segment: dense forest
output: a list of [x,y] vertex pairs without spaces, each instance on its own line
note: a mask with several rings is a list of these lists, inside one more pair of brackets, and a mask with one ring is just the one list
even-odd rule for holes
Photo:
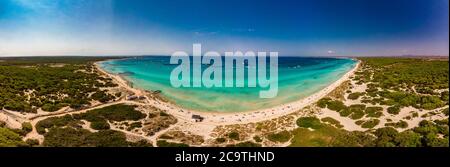
[[[448,104],[449,98],[449,65],[448,61],[410,58],[360,58],[362,61],[363,72],[356,73],[355,79],[360,83],[368,83],[368,88],[365,93],[369,98],[363,99],[363,102],[375,104],[379,104],[400,107],[398,108],[412,106],[416,108],[429,110],[439,108]],[[355,94],[350,95],[355,96]]]
[[66,106],[77,109],[90,104],[91,100],[106,102],[115,98],[114,95],[109,94],[105,91],[101,91],[100,88],[111,87],[117,86],[110,79],[99,76],[94,70],[92,63],[94,61],[102,60],[107,58],[67,57],[50,58],[46,57],[34,57],[32,58],[2,58],[0,62],[0,109],[4,109],[22,112],[35,112],[40,108],[45,111],[56,111]]
[[[433,60],[410,58],[360,58],[363,62],[363,66],[366,65],[372,69],[368,70],[364,77],[368,82],[370,79],[370,73],[373,72],[372,82],[376,82],[379,87],[391,89],[406,88],[410,88],[415,87],[416,90],[424,90],[443,89],[448,88],[449,78],[449,65],[448,61]],[[425,93],[432,93],[430,92],[422,92]]]

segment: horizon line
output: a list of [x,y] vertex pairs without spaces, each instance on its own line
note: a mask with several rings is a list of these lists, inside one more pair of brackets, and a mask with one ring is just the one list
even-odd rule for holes
[[[24,55],[4,56],[0,56],[0,60],[2,58],[6,58],[27,57],[136,57],[155,56],[170,56],[172,55],[160,54],[162,55],[154,54],[140,54],[132,55],[134,54],[127,55],[123,54],[125,55]],[[449,57],[449,55],[436,55],[432,54],[428,55],[417,55],[409,54],[407,55],[363,55],[355,56],[335,55],[325,55],[321,56],[303,55],[279,55],[279,57]],[[193,55],[188,55],[191,56]]]

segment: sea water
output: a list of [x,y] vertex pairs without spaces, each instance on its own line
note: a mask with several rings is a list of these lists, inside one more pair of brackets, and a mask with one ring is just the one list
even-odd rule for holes
[[[154,91],[159,90],[166,99],[184,108],[201,111],[216,112],[237,112],[255,110],[264,108],[268,108],[302,99],[317,92],[331,84],[340,78],[356,65],[356,61],[351,59],[341,58],[322,58],[300,57],[278,57],[278,95],[274,98],[260,98],[258,93],[266,88],[256,87],[247,87],[247,81],[244,88],[232,87],[215,87],[211,88],[201,87],[188,87],[174,88],[170,83],[170,72],[179,65],[174,64],[170,64],[170,56],[140,56],[130,58],[105,61],[100,63],[100,67],[109,72],[115,74],[119,74],[132,83],[134,87],[142,89]],[[248,68],[258,68],[245,65],[245,74]],[[203,65],[202,69],[207,68],[209,65]],[[248,79],[246,74],[245,80]]]

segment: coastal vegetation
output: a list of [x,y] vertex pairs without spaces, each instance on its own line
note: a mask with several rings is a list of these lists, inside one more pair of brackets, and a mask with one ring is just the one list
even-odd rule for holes
[[226,147],[262,147],[262,145],[260,144],[249,141],[245,141],[247,142],[242,142],[235,144],[226,145]]
[[376,119],[371,119],[369,120],[368,120],[362,123],[361,126],[363,128],[373,128],[379,124],[380,120]]
[[363,71],[358,73],[355,78],[358,82],[367,83],[368,88],[365,93],[368,95],[365,101],[374,104],[380,104],[385,105],[394,106],[397,108],[391,108],[389,111],[394,114],[398,112],[398,108],[411,106],[416,108],[429,110],[439,108],[448,105],[449,64],[448,61],[405,58],[360,58],[362,61],[362,65]]
[[408,127],[408,123],[402,120],[398,122],[393,122],[385,123],[385,126],[390,126],[396,128],[406,128]]
[[232,139],[233,140],[239,140],[239,133],[237,132],[231,132],[228,134],[228,138]]
[[[137,129],[135,132],[141,131],[146,132],[145,128],[160,128],[162,122],[154,121],[152,120],[161,120],[161,118],[168,118],[173,116],[166,114],[160,115],[161,111],[152,111],[150,114],[156,115],[146,121],[147,115],[137,110],[135,105],[117,104],[101,108],[90,110],[82,113],[70,114],[66,114],[62,116],[57,116],[51,117],[41,120],[36,123],[36,127],[37,133],[44,136],[43,146],[53,146],[76,147],[80,146],[85,147],[95,146],[102,147],[112,147],[147,146],[151,146],[151,144],[144,140],[131,142],[127,141],[124,133],[114,129],[118,129],[130,131]],[[175,146],[178,144],[173,144],[170,142],[161,141],[156,145],[167,146]],[[162,135],[160,139],[171,139],[174,137],[167,135]],[[141,123],[142,122],[151,121],[152,124]],[[65,132],[69,133],[74,135],[65,134]],[[90,126],[86,126],[87,122]]]
[[282,131],[277,133],[270,134],[267,136],[268,140],[275,142],[281,142],[283,143],[289,141],[291,137],[292,136],[290,132],[285,130],[286,131]]
[[290,146],[295,147],[306,147],[304,146],[312,147],[341,146],[352,147],[356,147],[367,146],[370,144],[371,136],[364,133],[354,132],[350,132],[337,128],[333,126],[322,123],[319,122],[321,126],[316,126],[316,129],[299,128],[292,130],[293,137]]
[[[136,121],[144,118],[147,116],[139,111],[135,110],[135,106],[119,104],[92,110],[79,114],[68,114],[58,117],[51,117],[40,121],[36,123],[36,129],[38,133],[44,136],[43,146],[73,147],[84,146],[91,147],[89,146],[104,147],[118,147],[141,146],[151,146],[151,144],[145,141],[131,142],[127,141],[124,133],[110,129],[110,122]],[[95,133],[83,128],[84,122],[81,120],[90,121],[90,129],[99,130]],[[134,127],[138,126],[132,123]]]
[[[324,124],[313,130],[305,128],[298,128],[292,131],[293,137],[291,141],[291,146],[353,146],[357,147],[366,146],[389,147],[449,147],[448,130],[448,122],[438,123],[427,121],[421,121],[418,127],[401,132],[399,132],[395,129],[391,127],[380,128],[368,133],[356,131],[350,132]],[[370,125],[377,121],[370,120]]]
[[118,86],[113,83],[111,79],[102,77],[96,73],[91,61],[103,60],[106,58],[91,58],[69,57],[53,58],[37,57],[31,58],[2,58],[0,65],[0,109],[4,109],[21,112],[36,113],[39,108],[44,111],[53,112],[67,106],[74,109],[78,109],[89,105],[92,100],[106,102],[115,99],[115,96],[101,90],[103,88]]
[[[28,147],[37,146],[60,147],[149,147],[155,145],[161,147],[180,147],[212,145],[217,146],[236,147],[286,146],[297,147],[301,146],[338,147],[448,147],[449,128],[448,123],[448,61],[398,58],[359,58],[362,62],[360,68],[352,78],[344,82],[325,97],[299,111],[262,122],[216,126],[209,134],[194,128],[197,124],[186,121],[178,121],[176,117],[167,112],[153,106],[140,104],[145,102],[108,104],[130,93],[122,91],[109,91],[116,86],[112,80],[99,74],[93,66],[91,61],[83,61],[79,60],[65,63],[60,61],[40,59],[38,64],[25,59],[0,61],[0,80],[7,82],[0,84],[0,107],[9,113],[24,112],[34,117],[34,112],[49,114],[38,121],[26,120],[20,121],[15,128],[6,127],[0,120],[0,147]],[[84,110],[68,110],[69,113],[46,113],[60,110],[65,107]],[[107,106],[89,110],[93,103]],[[150,137],[165,129],[164,133],[155,138]],[[28,81],[32,74],[36,78]],[[20,77],[21,73],[30,73]],[[13,74],[18,77],[7,77]]]
[[[449,78],[449,66],[448,61],[434,61],[425,59],[405,58],[360,58],[363,62],[363,66],[369,66],[370,70],[363,72],[360,78],[364,79],[364,82],[373,82],[374,86],[385,89],[400,90],[400,88],[415,89],[418,93],[429,94],[437,94],[432,90],[439,89],[443,89],[448,88]],[[374,75],[371,78],[370,75]]]
[[326,118],[322,118],[321,121],[327,123],[331,124],[332,125],[333,125],[338,128],[342,128],[344,126],[342,125],[341,125],[339,121],[333,118],[329,117],[324,117]]
[[85,120],[90,122],[90,128],[97,130],[105,130],[110,129],[110,124],[107,122],[111,122],[118,121],[116,122],[127,121],[136,121],[142,119],[147,116],[139,111],[135,110],[135,106],[126,105],[122,104],[118,104],[98,109],[91,110],[84,113],[78,114],[69,114],[59,117],[52,117],[39,121],[36,125],[36,129],[39,134],[45,134],[49,128],[58,127],[64,127],[66,126],[76,128],[80,128],[82,124],[81,120]]
[[189,145],[183,143],[179,143],[169,142],[165,140],[158,140],[157,142],[157,146],[160,147],[189,147]]
[[[344,146],[349,147],[448,147],[448,90],[448,61],[438,60],[409,59],[397,58],[362,58],[361,66],[351,81],[345,82],[326,96],[318,101],[315,105],[298,113],[313,112],[304,116],[300,116],[294,120],[295,128],[288,130],[283,128],[279,130],[275,127],[290,127],[290,125],[279,121],[282,117],[278,119],[240,126],[228,126],[229,131],[237,131],[244,136],[254,136],[250,139],[255,142],[262,141],[267,146],[278,146],[289,142],[292,147],[305,146],[336,147]],[[397,82],[396,80],[388,81],[395,84],[383,83],[383,79],[374,79],[385,74],[383,70],[392,70],[386,74],[394,78],[399,75],[405,75],[397,78],[402,80]],[[429,77],[435,75],[436,84],[432,82],[416,82],[414,78],[419,78],[425,75]],[[326,114],[319,118],[314,115],[318,112],[337,112],[338,116]],[[411,74],[402,74],[413,68],[421,73]],[[421,87],[430,87],[429,91],[417,90]],[[372,66],[379,61],[387,63],[379,66]],[[240,138],[241,143],[247,141],[248,137]],[[255,131],[247,131],[246,128],[254,127]],[[424,62],[428,65],[415,66]],[[434,66],[429,69],[423,69],[427,66]],[[345,128],[340,122],[345,121]],[[385,59],[395,59],[386,61]],[[406,84],[402,85],[403,80]],[[370,62],[364,61],[370,59]],[[419,124],[413,123],[419,121]],[[400,70],[394,68],[402,68]]]
[[12,130],[4,127],[0,127],[0,147],[18,147],[22,146],[23,147],[28,145],[23,141],[22,142],[22,137],[18,134],[16,133]]
[[28,122],[23,124],[23,125],[22,129],[13,129],[6,127],[6,123],[1,121],[0,122],[0,147],[27,147],[35,145],[35,143],[31,143],[31,141],[24,142],[23,139],[24,136],[31,131],[30,128],[32,128]]
[[139,111],[135,110],[135,106],[126,105],[122,104],[117,104],[119,105],[114,105],[98,109],[91,110],[87,112],[81,114],[77,114],[73,115],[74,118],[78,120],[85,120],[91,122],[91,128],[95,129],[96,130],[100,130],[109,129],[109,125],[108,121],[111,122],[132,121],[136,121],[142,119],[146,117],[146,114],[144,114]]
[[[437,119],[433,121],[427,120],[422,120],[417,127],[410,127],[407,120],[418,119],[420,114],[422,119],[441,114],[435,110],[440,111],[443,115],[448,116],[448,61],[405,58],[360,58],[362,64],[360,69],[353,78],[356,84],[349,87],[353,87],[365,84],[367,88],[354,91],[349,90],[345,92],[347,94],[346,99],[336,98],[334,94],[320,100],[315,104],[320,108],[338,112],[341,117],[348,117],[355,120],[355,124],[367,129],[374,129],[367,132],[360,133],[369,133],[375,136],[372,140],[367,136],[366,144],[356,144],[364,146],[390,146],[407,147],[430,146],[428,147],[441,146],[448,147],[448,118],[442,119]],[[351,138],[348,134],[328,126],[319,125],[318,119],[314,121],[316,125],[313,131],[301,128],[311,128],[311,126],[300,125],[299,122],[312,122],[307,120],[315,120],[312,118],[298,118],[297,123],[300,128],[293,131],[294,137],[292,140],[292,146],[305,146],[309,145],[326,146],[336,146],[332,141],[344,141],[339,138],[343,136],[347,139]],[[410,114],[403,117],[398,122],[393,122],[390,117],[395,117],[402,112],[403,107],[409,107],[414,110],[409,112]],[[320,120],[332,125],[334,121],[328,118],[324,118]],[[314,143],[309,143],[307,136],[315,136]],[[380,125],[380,119],[385,119],[387,123]],[[383,111],[392,116],[384,116]],[[345,143],[344,146],[350,146],[350,143]],[[295,135],[299,133],[303,135]]]
[[3,66],[32,66],[46,64],[48,65],[63,64],[80,65],[94,62],[107,60],[110,59],[117,59],[126,58],[124,57],[116,56],[112,57],[106,56],[102,57],[84,56],[51,56],[53,57],[45,56],[34,56],[30,57],[1,57],[0,60],[0,65]]
[[[422,119],[440,116],[439,112],[432,110],[438,110],[445,115],[446,109],[448,105],[448,61],[444,60],[436,60],[412,58],[373,58],[358,58],[361,62],[360,68],[346,85],[348,89],[339,93],[331,93],[326,97],[319,100],[315,105],[321,108],[330,110],[339,113],[340,117],[347,117],[355,120],[354,124],[358,125],[362,128],[367,129],[389,126],[398,129],[405,129],[409,127],[407,120],[418,119],[419,115]],[[404,111],[410,113],[398,119],[397,115]],[[387,123],[379,125],[383,118]],[[397,122],[392,122],[392,118],[396,118]],[[347,98],[340,98],[343,96]]]
[[318,129],[322,127],[323,126],[319,119],[315,117],[302,117],[298,119],[297,118],[297,122],[296,120],[298,126],[304,128]]
[[151,147],[152,145],[144,141],[135,142],[135,143],[127,141],[124,133],[112,130],[103,130],[93,133],[85,129],[68,127],[54,127],[49,130],[49,132],[44,135],[45,139],[43,143],[44,146],[55,147],[125,147],[138,146],[142,147],[146,146]]

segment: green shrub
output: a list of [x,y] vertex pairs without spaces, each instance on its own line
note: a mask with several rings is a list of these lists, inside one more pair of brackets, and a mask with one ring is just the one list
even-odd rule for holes
[[383,116],[383,112],[382,114],[383,108],[381,107],[367,107],[365,110],[366,115],[367,113],[367,117],[373,117],[378,118],[382,116]]
[[228,138],[235,140],[239,140],[239,133],[237,132],[230,132],[232,133],[228,133],[227,137],[228,135]]
[[394,140],[398,134],[397,130],[391,127],[385,127],[377,129],[373,134],[376,136],[375,145],[378,147],[395,147],[396,145],[396,144]]
[[348,107],[352,110],[361,110],[362,111],[366,109],[366,105],[364,104],[353,104]]
[[255,136],[253,137],[254,141],[259,143],[263,141],[259,136]]
[[275,142],[279,142],[283,143],[289,141],[292,136],[290,132],[285,130],[286,131],[282,131],[278,133],[270,134],[267,136],[268,141],[269,140]]
[[92,133],[87,130],[83,129],[78,130],[73,128],[68,127],[64,128],[56,127],[52,127],[54,128],[50,128],[48,132],[44,134],[44,139],[43,144],[44,146],[53,147],[76,147],[87,146],[85,140],[86,137],[90,134]]
[[153,147],[153,144],[150,142],[146,140],[142,139],[143,140],[140,140],[134,143],[130,143],[130,146],[133,147]]
[[27,133],[31,132],[33,129],[32,124],[29,122],[26,122],[22,123],[22,130]]
[[160,136],[159,135],[159,139],[174,139],[174,137],[164,134]]
[[328,105],[326,104],[332,99],[328,98],[324,98],[320,99],[317,103],[317,107],[318,105],[320,108],[324,108]]
[[215,139],[217,143],[222,143],[226,142],[226,139],[224,138],[217,138]]
[[344,109],[340,111],[339,112],[340,116],[345,117],[350,116],[348,115],[352,114],[352,110],[351,112],[350,108],[345,108],[347,109]]
[[417,112],[413,112],[412,115],[413,118],[419,117],[419,114]]
[[182,143],[178,143],[168,142],[165,140],[158,140],[157,142],[157,146],[160,147],[189,147],[189,145]]
[[227,147],[262,147],[262,145],[257,143],[249,142],[251,141],[245,141],[247,142],[243,142],[232,145],[227,145]]
[[97,119],[94,117],[98,117],[112,121],[124,121],[129,120],[136,121],[140,119],[142,119],[146,117],[147,116],[139,111],[135,110],[135,106],[133,106],[122,104],[118,104],[116,105],[108,106],[103,108],[91,110],[87,112],[82,114],[82,119],[85,119],[89,121],[93,119]]
[[355,112],[354,110],[350,116],[350,118],[355,120],[360,119],[366,114],[361,110],[356,110]]
[[340,147],[354,147],[369,146],[373,138],[369,135],[365,135],[364,131],[359,133],[357,132],[350,132],[334,127],[330,125],[324,124],[322,128],[311,131],[307,129],[301,128],[297,128],[290,132],[293,134],[293,138],[290,140],[291,144],[290,146],[299,147],[331,147],[335,146]]
[[443,113],[447,116],[449,116],[449,108],[448,107],[444,109],[443,108],[442,113]]
[[20,135],[9,129],[0,127],[0,147],[11,147],[24,146],[28,145],[26,143],[22,141],[22,137]]
[[43,110],[49,112],[53,112],[58,110],[65,106],[65,105],[57,103],[56,104],[54,103],[48,103],[44,104],[41,108]]
[[400,133],[394,137],[394,142],[395,142],[397,146],[402,147],[419,147],[422,145],[421,138],[420,134],[412,132],[413,131],[405,131]]
[[363,123],[361,125],[362,128],[372,128],[378,125],[380,121],[377,119],[372,119],[367,121],[366,121]]
[[48,132],[44,134],[44,141],[42,145],[52,147],[127,147],[131,146],[140,145],[140,143],[136,143],[128,142],[124,133],[118,131],[110,130],[101,130],[97,132],[93,133],[85,129],[77,129],[70,127],[52,127]]
[[105,130],[110,129],[110,125],[109,124],[106,120],[101,119],[99,120],[98,120],[91,122],[90,126],[92,129],[99,130]]
[[346,108],[347,108],[344,104],[343,102],[336,100],[332,101],[329,101],[327,104],[327,108],[334,111],[340,111]]
[[384,105],[390,106],[399,105],[397,102],[391,99],[386,99],[388,100],[384,100],[379,104]]
[[398,106],[390,106],[392,107],[388,107],[387,110],[388,113],[395,115],[399,114],[400,110],[400,107]]
[[114,99],[114,96],[105,92],[106,91],[98,91],[94,93],[91,96],[92,99],[99,101],[103,103],[110,101]]
[[447,117],[446,119],[438,120],[434,120],[434,122],[438,125],[443,125],[444,126],[449,124],[448,119]]
[[29,146],[33,147],[34,146],[38,146],[39,144],[39,140],[35,139],[28,139],[25,141]]
[[140,122],[135,122],[131,123],[127,129],[129,131],[130,131],[136,128],[141,128],[142,127],[142,123]]
[[300,117],[302,118],[298,118],[296,122],[299,127],[308,128],[317,129],[322,127],[322,125],[319,119],[315,117]]
[[326,122],[331,124],[338,128],[342,128],[344,126],[342,125],[341,125],[339,121],[330,117],[326,117],[321,119],[322,122]]
[[100,130],[99,132],[93,133],[90,134],[86,137],[85,142],[89,143],[89,146],[102,147],[127,147],[131,145],[131,142],[128,142],[124,133],[112,130]]
[[355,93],[350,93],[347,98],[353,100],[355,100],[359,98],[359,97],[365,93],[361,92],[353,92]]
[[395,123],[389,122],[391,123],[385,123],[385,126],[388,126],[396,128],[406,128],[408,127],[408,123],[402,120],[400,121]]
[[340,124],[341,123],[337,120],[333,118],[329,117],[326,117],[321,119],[322,122],[326,122],[334,125],[336,124]]
[[430,110],[438,108],[443,106],[446,104],[437,96],[421,96],[420,99],[420,107],[427,110]]
[[22,137],[26,136],[26,135],[29,133],[21,129],[9,129],[12,131],[17,134],[18,134]]
[[365,110],[366,113],[373,113],[378,112],[383,110],[383,108],[381,107],[367,107]]
[[348,111],[343,111],[345,112],[340,115],[343,116],[349,116],[349,114],[351,119],[355,119],[356,120],[361,118],[365,115],[364,110],[367,107],[363,104],[354,104],[348,107]]
[[359,121],[355,121],[356,126],[357,125],[360,125],[364,123],[366,121],[362,120],[357,120]]
[[46,130],[44,129],[48,129],[54,127],[60,127],[68,125],[75,126],[77,126],[80,122],[74,119],[73,118],[71,115],[68,114],[61,117],[51,117],[40,121],[36,123],[36,129],[39,134],[45,134]]

